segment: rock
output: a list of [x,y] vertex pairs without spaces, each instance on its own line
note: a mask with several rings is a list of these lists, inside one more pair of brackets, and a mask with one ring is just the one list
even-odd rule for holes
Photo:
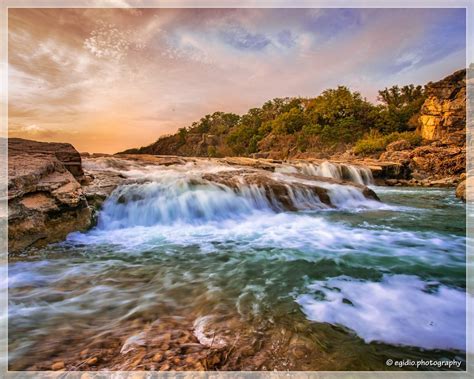
[[255,159],[263,158],[265,159],[269,157],[270,153],[266,152],[258,152],[260,153],[255,153],[251,154],[251,157]]
[[8,151],[9,157],[29,155],[30,156],[52,156],[62,163],[65,168],[76,178],[80,178],[83,174],[81,162],[81,156],[77,150],[69,143],[41,142],[17,138],[8,138]]
[[416,148],[410,151],[387,151],[380,156],[381,160],[395,161],[407,166],[412,178],[436,180],[449,176],[457,176],[465,172],[466,156],[466,150],[464,146],[450,145],[439,146],[425,145]]
[[[237,170],[233,171],[226,171],[215,174],[207,174],[203,175],[203,179],[214,183],[218,183],[232,188],[238,192],[241,187],[243,182],[249,185],[253,185],[263,190],[268,201],[275,210],[287,210],[294,211],[300,209],[301,204],[295,202],[294,192],[298,191],[301,193],[310,193],[314,196],[317,196],[322,203],[331,206],[335,206],[331,202],[328,189],[324,187],[326,183],[330,185],[337,184],[343,186],[351,186],[359,189],[366,198],[374,200],[379,200],[376,194],[372,190],[365,186],[323,177],[310,176],[299,174],[293,174],[295,181],[284,181],[277,177],[272,176],[264,171],[247,170]],[[308,207],[311,208],[311,204],[307,204]]]
[[456,197],[466,202],[466,180],[463,180],[463,181],[459,183],[456,189]]
[[65,363],[63,361],[59,361],[54,363],[53,363],[51,367],[52,370],[55,371],[61,370],[65,368]]
[[427,98],[422,106],[419,119],[420,123],[419,132],[424,139],[429,140],[435,140],[440,139],[453,132],[465,129],[466,121],[466,70],[464,69],[456,72],[440,81],[433,83],[428,83],[426,87]]
[[111,171],[95,171],[91,174],[86,172],[87,181],[83,185],[83,191],[89,205],[96,211],[100,210],[102,204],[105,200],[113,191],[118,186],[126,182],[126,178],[122,174]]
[[435,83],[429,83],[426,87],[427,98],[420,111],[418,133],[425,139],[425,144],[411,150],[401,141],[394,142],[387,146],[386,151],[380,156],[379,160],[398,162],[408,167],[412,178],[428,180],[433,186],[441,184],[435,182],[446,177],[458,176],[465,171],[466,159],[466,70],[460,70],[442,80]]
[[407,141],[403,139],[401,140],[395,141],[391,143],[386,147],[386,151],[398,151],[407,150],[411,148],[412,147],[410,143],[410,142]]
[[[9,210],[8,223],[8,247],[10,253],[16,253],[30,246],[42,246],[48,243],[60,241],[66,237],[71,231],[86,230],[91,224],[91,212],[81,186],[77,180],[83,176],[80,156],[71,145],[67,144],[44,143],[19,139],[11,139],[9,143],[8,172],[8,204]],[[59,151],[54,151],[55,145]]]
[[90,357],[92,358],[88,358],[85,362],[86,365],[91,366],[96,365],[98,362],[98,358],[96,357]]

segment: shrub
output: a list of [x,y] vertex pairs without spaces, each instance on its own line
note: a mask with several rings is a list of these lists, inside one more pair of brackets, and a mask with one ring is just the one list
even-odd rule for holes
[[372,131],[361,139],[357,141],[354,147],[354,153],[363,155],[370,154],[379,152],[384,151],[389,144],[395,141],[400,140],[405,140],[410,143],[411,146],[417,146],[421,144],[422,138],[414,132],[397,132],[391,133],[387,135],[383,135],[377,131]]

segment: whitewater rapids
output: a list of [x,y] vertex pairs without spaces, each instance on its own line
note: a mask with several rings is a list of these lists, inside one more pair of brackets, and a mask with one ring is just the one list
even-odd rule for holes
[[[122,338],[124,344],[152,324],[170,316],[187,323],[202,346],[233,347],[235,353],[252,346],[255,357],[264,350],[256,341],[265,341],[264,346],[281,346],[277,353],[273,350],[265,364],[270,368],[285,369],[277,363],[291,358],[291,346],[282,340],[284,334],[308,341],[308,362],[317,362],[320,357],[332,362],[336,359],[346,362],[355,357],[361,362],[380,361],[379,369],[384,369],[386,357],[396,350],[401,359],[413,357],[414,352],[425,360],[446,357],[464,359],[466,340],[465,226],[464,205],[447,189],[434,189],[375,187],[366,168],[340,169],[330,163],[312,167],[302,164],[281,166],[273,171],[258,172],[272,187],[253,181],[254,169],[200,161],[166,166],[128,162],[112,165],[103,160],[85,160],[85,168],[90,172],[114,170],[127,178],[105,201],[99,213],[97,226],[88,232],[71,234],[64,243],[49,246],[38,252],[41,258],[11,263],[9,269],[9,300],[10,359],[20,367],[33,356],[48,356],[49,350],[40,348],[47,341],[59,351],[67,346],[56,330],[73,331],[79,351],[89,344],[90,335],[113,335],[125,330],[131,332]],[[381,201],[366,198],[363,192],[367,184],[376,191]],[[295,369],[319,368],[296,358],[291,367]],[[252,355],[240,355],[247,368],[252,366]],[[335,346],[333,350],[320,350],[320,343]],[[331,206],[321,200],[322,192],[328,194]],[[319,193],[308,190],[317,185]]]

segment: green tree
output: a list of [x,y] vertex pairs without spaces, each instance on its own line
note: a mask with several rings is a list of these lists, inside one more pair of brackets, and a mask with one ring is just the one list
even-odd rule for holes
[[380,111],[380,116],[378,129],[384,133],[401,132],[415,129],[417,117],[423,103],[426,98],[424,89],[421,85],[415,86],[412,84],[401,87],[395,86],[379,91],[378,99],[382,104],[383,107]]

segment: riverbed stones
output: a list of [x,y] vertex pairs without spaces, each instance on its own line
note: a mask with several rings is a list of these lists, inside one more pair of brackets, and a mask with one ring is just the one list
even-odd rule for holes
[[65,363],[63,361],[60,361],[53,363],[50,370],[57,371],[61,370],[65,368]]

